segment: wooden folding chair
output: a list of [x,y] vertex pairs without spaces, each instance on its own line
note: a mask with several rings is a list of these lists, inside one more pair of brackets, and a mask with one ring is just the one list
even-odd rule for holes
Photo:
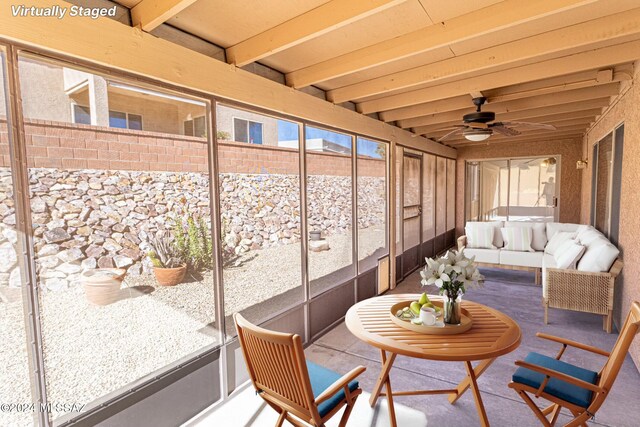
[[[586,422],[594,416],[607,397],[619,372],[631,344],[640,327],[640,302],[633,303],[617,341],[610,353],[600,349],[573,341],[540,333],[538,337],[560,343],[562,346],[555,358],[535,353],[529,353],[525,360],[515,362],[519,367],[514,374],[509,387],[514,389],[531,409],[544,426],[551,427],[555,425],[562,408],[568,409],[575,417],[565,427],[587,426]],[[609,358],[598,373],[559,360],[568,346],[591,352]],[[529,395],[530,394],[537,398],[541,397],[551,402],[552,405],[540,410]]]
[[305,360],[301,338],[297,335],[270,331],[251,324],[239,314],[235,314],[234,318],[244,358],[253,384],[257,393],[275,410],[280,414],[275,427],[281,427],[285,420],[298,427],[306,427],[300,420],[313,426],[320,427],[344,406],[347,406],[338,426],[345,426],[358,396],[362,393],[355,378],[365,371],[365,367],[359,366],[342,376],[330,370]]

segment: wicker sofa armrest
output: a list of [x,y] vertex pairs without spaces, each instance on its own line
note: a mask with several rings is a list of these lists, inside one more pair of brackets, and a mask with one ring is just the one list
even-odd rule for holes
[[457,244],[458,250],[460,250],[466,246],[467,242],[467,240],[466,235],[463,235],[457,238]]
[[550,268],[546,268],[546,286],[544,286],[544,300],[552,307],[601,314],[606,315],[613,307],[613,301],[615,280],[622,267],[622,261],[616,260],[608,272],[588,272],[576,270]]

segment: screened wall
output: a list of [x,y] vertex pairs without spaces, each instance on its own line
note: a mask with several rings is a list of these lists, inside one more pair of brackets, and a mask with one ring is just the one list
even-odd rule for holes
[[[2,338],[0,400],[30,402],[46,410],[0,412],[1,425],[66,425],[77,422],[96,424],[145,399],[152,399],[155,390],[196,373],[206,391],[168,415],[176,424],[227,395],[248,379],[238,349],[232,316],[236,313],[272,329],[297,331],[307,343],[340,321],[350,306],[388,287],[389,227],[389,143],[157,84],[19,51],[12,57],[10,67],[2,51],[2,81],[13,81],[18,96],[11,98],[6,89],[0,93],[0,254],[0,334]],[[97,295],[92,276],[107,272],[111,291]],[[166,270],[185,271],[176,284],[162,286],[159,274]]]
[[455,160],[442,157],[399,146],[396,146],[396,280],[400,280],[425,263],[425,258],[432,257],[455,245]]

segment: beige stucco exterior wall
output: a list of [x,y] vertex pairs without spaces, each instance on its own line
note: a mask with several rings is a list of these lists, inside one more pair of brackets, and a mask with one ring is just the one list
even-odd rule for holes
[[465,161],[471,160],[509,158],[518,157],[542,157],[559,155],[561,160],[560,169],[560,206],[559,221],[570,223],[577,223],[581,221],[580,211],[575,207],[580,206],[581,200],[582,172],[576,169],[576,162],[582,155],[582,141],[578,139],[561,139],[549,141],[542,140],[534,142],[516,143],[499,143],[462,148],[458,150],[456,189],[456,235],[462,235],[464,230],[465,198]]
[[277,146],[278,142],[278,134],[277,119],[267,116],[233,108],[227,107],[223,105],[218,105],[216,114],[217,128],[218,132],[226,132],[230,135],[232,140],[236,140],[234,133],[234,118],[239,118],[256,122],[262,123],[263,139],[263,145],[272,145]]
[[[625,265],[616,283],[615,300],[615,323],[620,327],[633,301],[640,301],[640,255],[640,216],[637,211],[640,204],[640,193],[637,188],[640,181],[640,133],[640,85],[640,73],[636,72],[630,87],[596,123],[588,132],[583,141],[583,156],[590,161],[588,167],[583,174],[581,217],[583,222],[590,221],[591,187],[591,166],[592,146],[620,124],[624,122],[624,139],[621,195],[620,202],[619,247]],[[640,340],[636,340],[631,347],[630,353],[636,365],[640,368]]]

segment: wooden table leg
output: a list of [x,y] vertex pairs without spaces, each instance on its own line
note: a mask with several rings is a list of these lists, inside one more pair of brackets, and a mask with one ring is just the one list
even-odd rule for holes
[[489,427],[490,425],[486,413],[482,400],[479,388],[478,387],[476,374],[471,362],[467,361],[466,365],[471,388],[473,393],[476,406],[480,420],[480,425],[483,427]]
[[387,359],[387,353],[383,350],[381,350],[382,367],[381,372],[372,392],[369,402],[372,407],[375,405],[384,385],[386,389],[386,395],[388,403],[388,408],[391,427],[397,427],[397,423],[396,418],[392,392],[389,374],[396,357],[396,353],[389,353],[389,357]]
[[[456,393],[450,394],[448,399],[451,404],[454,404],[466,391],[470,387],[471,383],[471,378],[468,376],[459,383],[456,389]],[[495,361],[495,357],[494,359],[487,359],[480,362],[473,371],[476,379]],[[471,367],[470,362],[464,362],[470,365]]]
[[389,377],[389,373],[393,365],[396,355],[395,353],[389,353],[390,356],[387,358],[385,351],[381,349],[382,362],[382,366],[380,374],[378,379],[373,389],[370,397],[369,402],[372,407],[375,405],[384,385],[386,385]]

